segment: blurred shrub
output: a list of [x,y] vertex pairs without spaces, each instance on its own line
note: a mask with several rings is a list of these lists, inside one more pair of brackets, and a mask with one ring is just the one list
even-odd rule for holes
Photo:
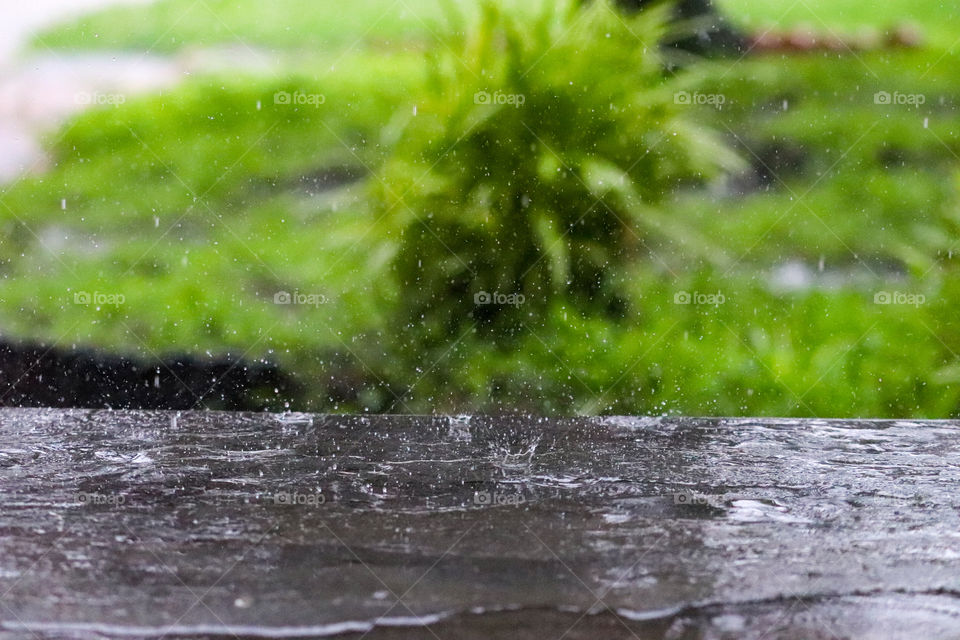
[[698,125],[689,106],[674,98],[681,85],[665,72],[658,47],[669,16],[669,5],[627,16],[617,12],[608,0],[587,4],[565,0],[544,5],[536,18],[520,21],[506,4],[484,2],[476,29],[452,29],[431,61],[431,82],[413,110],[387,128],[387,143],[393,152],[372,184],[382,239],[393,247],[401,318],[416,337],[405,345],[416,353],[429,346],[448,345],[475,323],[481,337],[508,342],[559,299],[590,315],[622,318],[629,303],[615,277],[616,267],[645,256],[646,238],[666,235],[707,257],[718,254],[658,205],[679,184],[703,180],[738,162],[714,132]]

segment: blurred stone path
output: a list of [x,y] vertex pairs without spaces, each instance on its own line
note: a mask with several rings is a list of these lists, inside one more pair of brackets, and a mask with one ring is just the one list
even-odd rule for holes
[[4,7],[0,21],[0,150],[0,184],[21,174],[42,167],[43,159],[39,137],[64,118],[85,106],[84,101],[97,99],[98,91],[106,93],[109,88],[136,91],[174,80],[176,75],[155,61],[123,61],[111,56],[74,56],[51,51],[31,52],[22,51],[33,34],[46,27],[113,4],[144,4],[153,0],[33,0],[14,4],[12,0],[4,0],[12,6]]
[[[43,136],[52,134],[67,117],[90,106],[118,104],[139,93],[173,85],[189,71],[183,63],[146,52],[102,53],[72,53],[42,48],[26,49],[31,36],[40,30],[58,22],[64,22],[112,4],[146,4],[154,0],[32,0],[3,8],[0,22],[0,150],[0,185],[20,175],[45,169],[42,145]],[[12,4],[13,0],[2,0]]]
[[110,5],[123,4],[145,4],[153,0],[30,0],[30,2],[16,2],[12,0],[4,0],[2,15],[0,22],[0,65],[8,62],[27,41],[32,34],[40,29],[55,23],[69,20],[78,16]]
[[138,93],[174,84],[182,76],[174,62],[162,59],[133,55],[122,56],[97,54],[71,55],[62,56],[51,53],[40,55],[7,69],[0,80],[0,147],[4,151],[0,156],[0,183],[6,182],[22,174],[43,169],[45,165],[41,143],[44,135],[54,133],[61,122],[74,113],[91,106],[117,104]]

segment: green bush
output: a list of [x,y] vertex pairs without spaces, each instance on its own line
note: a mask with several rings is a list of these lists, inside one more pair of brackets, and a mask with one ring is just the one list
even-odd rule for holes
[[[514,333],[530,314],[540,314],[555,298],[569,299],[579,308],[620,315],[625,302],[611,277],[611,266],[644,256],[644,239],[657,233],[692,238],[690,230],[677,226],[658,206],[666,194],[683,182],[704,180],[736,161],[714,133],[694,123],[689,109],[674,100],[680,84],[665,74],[657,48],[667,15],[662,8],[631,17],[620,16],[606,0],[581,7],[579,1],[547,4],[533,23],[522,24],[501,5],[485,2],[477,28],[447,42],[433,62],[430,89],[399,129],[393,152],[373,186],[384,219],[383,232],[398,245],[395,263],[409,322],[424,323],[427,335],[444,342],[473,319],[493,334]],[[524,305],[474,305],[474,297],[482,292],[524,296]]]

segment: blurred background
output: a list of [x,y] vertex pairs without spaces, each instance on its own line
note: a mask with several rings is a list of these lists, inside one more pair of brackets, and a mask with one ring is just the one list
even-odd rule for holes
[[348,5],[315,0],[36,0],[0,11],[0,405],[301,410],[344,412],[498,412],[939,418],[960,416],[960,192],[960,36],[955,3],[938,0],[683,1],[678,4],[637,0],[355,0]]

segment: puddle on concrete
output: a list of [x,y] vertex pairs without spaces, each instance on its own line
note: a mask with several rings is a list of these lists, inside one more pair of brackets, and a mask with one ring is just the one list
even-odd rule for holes
[[0,593],[9,591],[0,608],[0,638],[185,636],[431,638],[516,637],[617,638],[914,638],[960,637],[960,428],[953,423],[847,422],[782,420],[591,419],[573,420],[471,417],[386,417],[202,413],[9,410],[0,412]]

